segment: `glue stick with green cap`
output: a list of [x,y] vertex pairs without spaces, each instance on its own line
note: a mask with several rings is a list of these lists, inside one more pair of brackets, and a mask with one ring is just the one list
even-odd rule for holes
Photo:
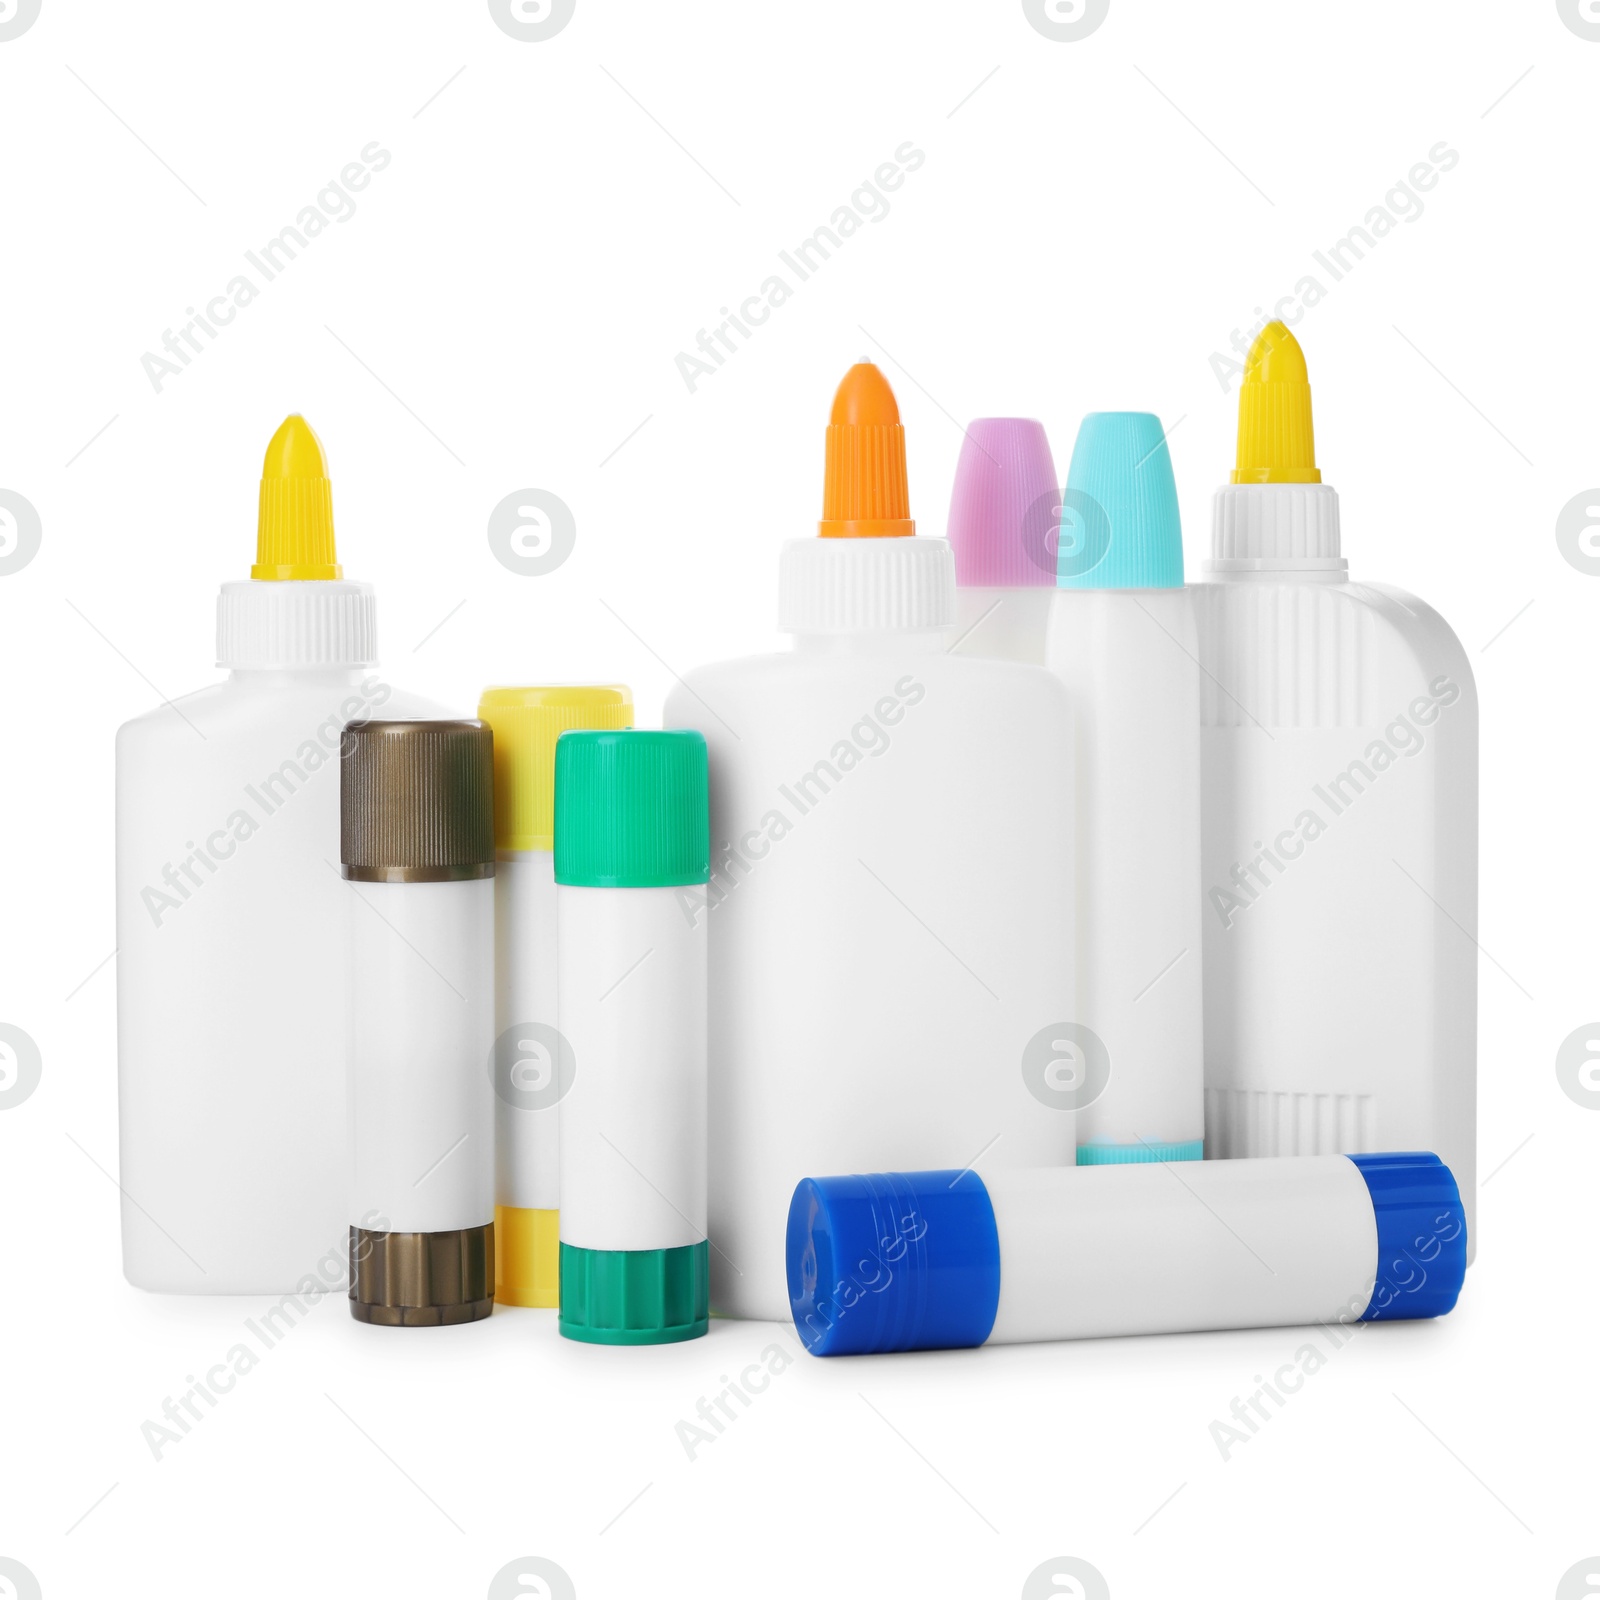
[[1056,595],[1047,636],[1046,661],[1072,692],[1076,725],[1077,929],[1079,1046],[1092,1097],[1078,1112],[1079,1164],[1191,1160],[1202,1156],[1203,1098],[1199,883],[1199,674],[1194,617],[1183,583],[1182,543],[1173,471],[1161,423],[1150,413],[1108,412],[1088,415],[1080,426],[1063,498]]
[[570,1339],[613,1346],[664,1343],[698,1337],[707,1331],[709,1279],[706,1221],[707,945],[702,905],[709,872],[707,753],[704,737],[693,731],[575,731],[562,734],[556,748],[554,872],[558,899],[558,1024],[575,1062],[573,1084],[561,1102],[560,1251],[560,1332]]
[[492,1068],[495,1086],[495,1166],[496,1300],[509,1306],[558,1306],[559,1101],[572,1082],[573,1058],[557,1029],[557,911],[553,864],[555,752],[561,733],[576,728],[622,729],[633,724],[632,693],[621,685],[488,687],[480,699],[479,716],[494,732],[496,870],[495,883],[496,1040]]
[[1474,1238],[1477,918],[1478,710],[1470,662],[1444,618],[1417,597],[1386,585],[1352,581],[1342,552],[1339,497],[1317,466],[1306,355],[1287,326],[1271,321],[1253,341],[1241,382],[1235,467],[1214,498],[1212,558],[1194,591],[1201,657],[1202,833],[1207,1153],[1212,1156],[1322,1155],[1405,1147],[1435,1150],[1459,1178],[1470,1241]]
[[116,833],[118,1032],[123,1267],[131,1284],[164,1293],[275,1294],[341,1290],[345,1282],[346,1180],[347,892],[339,880],[339,758],[344,724],[361,718],[434,716],[438,709],[393,687],[377,670],[376,605],[372,586],[344,577],[334,539],[332,489],[323,444],[303,417],[291,414],[273,433],[260,471],[256,557],[247,577],[222,584],[217,606],[217,661],[227,678],[126,722],[117,734]]

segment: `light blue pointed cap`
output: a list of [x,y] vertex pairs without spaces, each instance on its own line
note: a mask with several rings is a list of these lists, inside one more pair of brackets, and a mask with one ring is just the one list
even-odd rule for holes
[[1057,587],[1075,589],[1136,589],[1181,587],[1184,581],[1181,528],[1173,470],[1161,422],[1154,414],[1139,412],[1103,412],[1086,415],[1077,434],[1065,489],[1057,556]]

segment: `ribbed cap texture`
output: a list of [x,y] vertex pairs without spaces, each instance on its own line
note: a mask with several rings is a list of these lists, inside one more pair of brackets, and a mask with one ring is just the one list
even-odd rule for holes
[[271,579],[280,571],[301,580],[338,579],[342,572],[335,555],[331,483],[328,479],[275,478],[261,481],[258,506],[258,558],[251,575],[258,579]]
[[1249,352],[1240,393],[1236,463],[1232,476],[1233,483],[1317,483],[1321,475],[1316,465],[1311,391],[1304,354],[1298,342],[1282,321],[1270,321],[1258,333]]
[[456,1314],[468,1307],[484,1306],[493,1294],[495,1242],[492,1224],[465,1229],[430,1233],[384,1233],[352,1226],[349,1239],[350,1283],[349,1297],[358,1319],[396,1326],[446,1326],[475,1318]]
[[341,860],[349,877],[414,879],[471,875],[462,869],[492,867],[495,859],[493,820],[493,734],[483,722],[467,719],[450,721],[371,721],[348,724],[341,751]]
[[956,582],[961,587],[1019,587],[1056,585],[1055,535],[1060,508],[1059,486],[1045,429],[1037,420],[1022,418],[982,418],[969,425],[956,469],[947,535],[954,554]]
[[1318,480],[1309,384],[1246,383],[1241,389],[1237,455],[1234,482]]
[[[787,1285],[797,1333],[809,1352],[821,1356],[977,1346],[989,1336],[997,1313],[1001,1278],[1000,1246],[993,1208],[983,1182],[974,1171],[944,1171],[804,1178],[794,1190],[788,1214],[785,1247]],[[895,1263],[870,1294],[846,1293],[862,1261]]]
[[634,713],[631,691],[623,685],[554,685],[550,686],[490,687],[481,696],[478,716],[494,730],[496,844],[502,850],[552,850],[554,835],[555,752],[560,734],[575,729],[619,730],[632,727]]
[[707,1332],[709,1309],[709,1247],[706,1243],[651,1250],[597,1250],[560,1244],[560,1329],[565,1337],[602,1344],[635,1345],[694,1338]]
[[375,595],[371,585],[350,581],[248,581],[224,583],[219,594],[217,618],[217,665],[228,669],[247,670],[370,666],[377,662]]
[[326,454],[320,439],[301,414],[290,414],[275,432],[265,451],[259,495],[257,553],[250,577],[265,581],[334,581],[343,576],[336,555],[331,489]]
[[798,539],[785,542],[780,559],[779,594],[779,628],[786,633],[816,635],[946,628],[955,622],[955,566],[948,541],[919,536],[906,538],[850,539]]
[[824,496],[821,532],[825,535],[845,533],[851,524],[910,522],[904,426],[900,425],[851,424],[831,425],[826,430]]
[[1454,1308],[1464,1281],[1469,1243],[1464,1209],[1453,1173],[1430,1152],[1386,1152],[1349,1155],[1366,1183],[1372,1201],[1378,1248],[1373,1292],[1361,1321],[1423,1319],[1445,1314]]
[[892,388],[878,366],[865,360],[849,368],[835,394],[825,441],[825,471],[822,518],[818,532],[824,538],[913,536],[916,528],[910,518],[904,432]]
[[703,735],[691,730],[575,731],[563,734],[556,745],[554,875],[559,884],[598,887],[656,887],[709,881],[709,838],[707,748]]
[[1319,483],[1274,483],[1266,484],[1228,484],[1218,489],[1213,502],[1212,558],[1216,560],[1330,560],[1341,556],[1341,544],[1338,494],[1330,485]]
[[1150,413],[1106,412],[1087,415],[1080,426],[1067,479],[1058,547],[1058,585],[1070,589],[1125,589],[1182,587],[1183,579],[1181,526],[1171,461],[1159,418]]

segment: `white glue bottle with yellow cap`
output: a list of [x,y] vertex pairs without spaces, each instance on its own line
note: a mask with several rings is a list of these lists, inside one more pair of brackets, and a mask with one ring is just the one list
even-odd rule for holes
[[559,1304],[560,1103],[573,1084],[575,1059],[557,1024],[557,897],[553,866],[555,751],[560,734],[569,730],[625,730],[633,725],[631,691],[618,684],[491,687],[482,692],[478,715],[494,732],[496,1042],[494,1047],[496,1300],[507,1305],[553,1308]]
[[1474,1238],[1478,717],[1473,678],[1465,653],[1444,619],[1418,598],[1389,586],[1351,580],[1341,548],[1338,496],[1316,467],[1306,358],[1287,327],[1269,322],[1248,354],[1241,392],[1236,470],[1215,496],[1212,558],[1194,596],[1201,661],[1202,903],[1207,1157],[1308,1156],[1410,1149],[1435,1151],[1458,1178],[1470,1245]]
[[268,445],[260,489],[257,559],[248,581],[224,583],[218,602],[217,658],[228,679],[123,724],[115,745],[120,1175],[124,1272],[130,1283],[156,1292],[337,1294],[346,1283],[346,1043],[348,890],[339,877],[339,761],[344,724],[380,714],[387,718],[435,715],[435,707],[396,691],[377,673],[374,590],[344,577],[335,552],[330,484],[322,444],[303,418],[291,415]]

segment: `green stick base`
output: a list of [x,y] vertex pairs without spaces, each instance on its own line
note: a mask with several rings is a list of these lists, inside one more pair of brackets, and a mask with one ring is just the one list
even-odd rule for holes
[[605,1345],[641,1345],[677,1342],[702,1336],[707,1332],[709,1303],[709,1245],[705,1241],[689,1246],[652,1250],[606,1251],[581,1248],[562,1241],[559,1254],[560,1294],[559,1330],[564,1338]]

